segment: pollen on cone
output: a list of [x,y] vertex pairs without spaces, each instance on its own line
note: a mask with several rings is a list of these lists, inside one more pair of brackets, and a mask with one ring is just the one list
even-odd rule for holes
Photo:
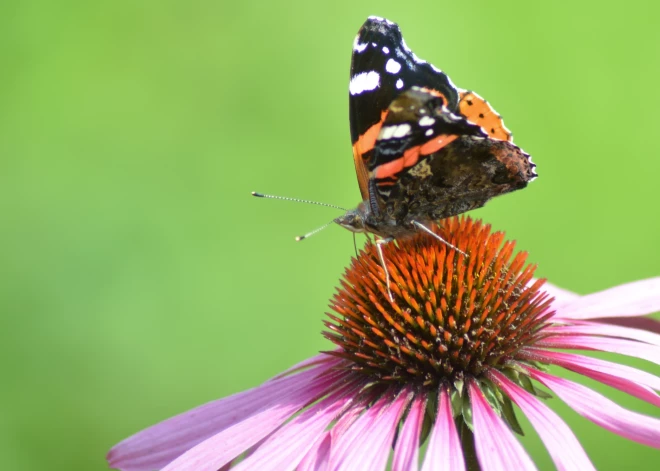
[[347,270],[330,306],[334,313],[328,313],[326,337],[341,348],[331,353],[352,361],[353,369],[384,383],[416,383],[426,386],[436,386],[444,381],[457,381],[468,375],[477,377],[487,368],[503,365],[523,347],[538,340],[547,321],[553,314],[548,310],[551,298],[539,289],[545,280],[532,281],[535,265],[526,265],[527,254],[523,252],[514,255],[515,242],[503,242],[504,234],[500,232],[491,233],[490,226],[466,217],[446,219],[432,230],[465,253],[467,257],[428,234],[423,233],[384,246],[384,257],[391,279],[390,288],[395,300],[390,301],[387,291],[386,277],[375,246],[369,242]]

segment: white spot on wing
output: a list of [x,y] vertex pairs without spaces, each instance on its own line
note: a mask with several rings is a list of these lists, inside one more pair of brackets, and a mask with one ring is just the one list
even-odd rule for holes
[[398,79],[395,85],[397,89],[401,89],[404,85],[403,81],[402,79]]
[[387,61],[387,62],[385,67],[387,72],[391,73],[392,74],[397,74],[401,69],[401,64],[395,60],[391,58]]
[[401,124],[388,126],[381,128],[378,139],[382,140],[386,140],[396,138],[401,138],[407,136],[411,130],[411,126],[406,123]]
[[356,36],[356,37],[353,44],[353,50],[358,53],[360,53],[364,51],[368,46],[368,44],[366,43],[359,43],[359,36]]
[[404,137],[405,136],[409,134],[411,130],[411,126],[409,124],[405,123],[404,124],[400,124],[395,130],[393,136],[393,137],[398,138]]
[[420,126],[430,126],[434,124],[435,123],[435,119],[429,116],[422,116],[424,117],[420,118],[419,123]]
[[384,46],[383,45],[382,50],[384,54],[389,54],[390,51],[388,47]]
[[431,136],[433,133],[434,132],[433,129],[428,129],[425,133],[426,136]]
[[361,73],[355,76],[351,79],[349,87],[349,91],[351,95],[358,95],[364,92],[376,89],[380,84],[380,75],[374,71],[370,71]]
[[386,127],[382,127],[379,133],[378,139],[385,140],[392,138],[393,134],[396,129],[397,126],[388,126]]

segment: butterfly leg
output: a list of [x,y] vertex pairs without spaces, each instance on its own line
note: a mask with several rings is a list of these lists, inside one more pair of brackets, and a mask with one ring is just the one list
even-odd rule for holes
[[393,241],[393,238],[386,238],[384,239],[380,239],[376,240],[376,247],[379,255],[380,261],[385,273],[386,279],[386,285],[390,301],[393,302],[394,300],[392,293],[390,289],[390,277],[388,269],[386,265],[384,256],[382,248],[382,245],[386,244]]
[[444,239],[427,227],[421,223],[417,221],[413,220],[412,224],[419,228],[428,233],[448,246],[454,249],[460,253],[467,257],[467,254],[456,247]]

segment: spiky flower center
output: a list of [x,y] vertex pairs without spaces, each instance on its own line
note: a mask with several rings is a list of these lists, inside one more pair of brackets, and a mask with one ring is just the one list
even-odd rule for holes
[[391,279],[390,287],[394,300],[390,302],[386,282],[386,276],[374,245],[369,243],[348,268],[330,307],[338,315],[328,314],[326,337],[341,348],[332,353],[350,361],[353,369],[369,376],[370,380],[386,383],[416,383],[432,388],[445,381],[460,381],[467,375],[479,378],[487,368],[503,368],[521,348],[534,343],[552,313],[547,311],[551,301],[545,293],[539,290],[545,280],[532,282],[535,265],[525,265],[527,254],[523,252],[514,255],[515,241],[504,242],[504,233],[491,233],[490,226],[464,218],[450,218],[433,230],[443,238],[467,253],[467,257],[427,234],[419,234],[409,239],[384,245],[384,257]]

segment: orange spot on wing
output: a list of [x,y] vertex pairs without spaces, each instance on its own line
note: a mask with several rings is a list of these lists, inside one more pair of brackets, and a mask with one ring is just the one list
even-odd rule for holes
[[459,112],[471,122],[482,127],[489,137],[506,141],[512,141],[512,134],[505,126],[501,117],[486,101],[474,92],[464,91],[460,93]]

